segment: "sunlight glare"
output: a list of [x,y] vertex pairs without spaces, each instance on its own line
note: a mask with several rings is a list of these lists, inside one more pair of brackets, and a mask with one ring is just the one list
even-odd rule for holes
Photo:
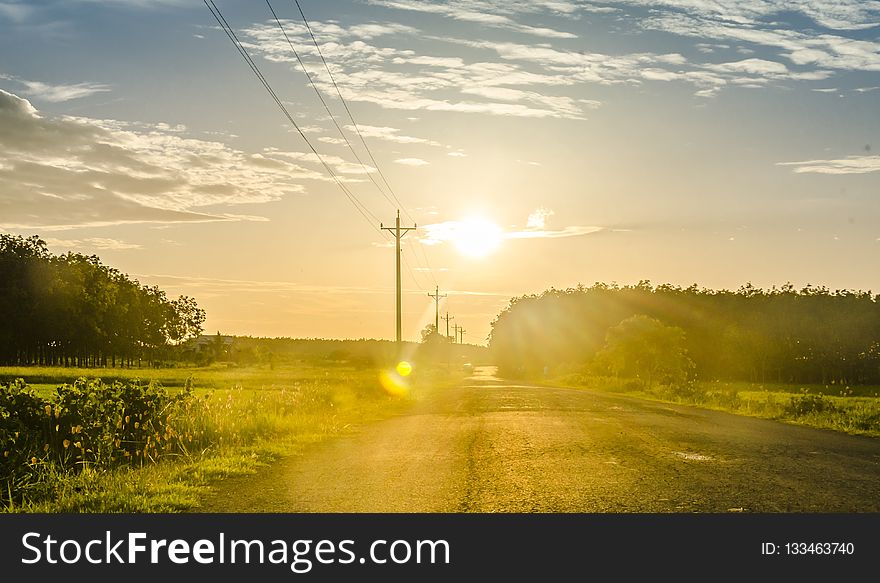
[[485,257],[497,249],[500,245],[503,238],[502,229],[494,223],[482,217],[467,217],[458,223],[453,240],[454,245],[460,253],[468,257],[477,258]]

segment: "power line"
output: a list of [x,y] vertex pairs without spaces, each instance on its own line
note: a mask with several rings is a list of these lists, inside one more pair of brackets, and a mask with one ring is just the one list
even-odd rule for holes
[[[331,82],[364,148],[382,180],[391,194],[394,200],[410,221],[415,222],[412,216],[401,202],[382,170],[375,158],[364,137],[352,113],[346,100],[343,96],[338,84],[335,79],[308,20],[298,0],[293,0],[298,10]],[[420,245],[420,250],[429,276],[436,287],[437,281],[432,267],[425,251]],[[411,251],[417,263],[422,263],[415,251]],[[336,122],[331,113],[331,117],[339,130],[339,126]],[[346,143],[351,147],[346,137]],[[386,193],[380,188],[384,195]],[[374,183],[372,176],[369,176]]]
[[316,38],[298,0],[294,0],[309,34],[320,58],[342,104],[365,149],[383,181],[399,207],[403,209],[404,213],[409,220],[414,222],[413,218],[402,204],[382,171],[365,140],[356,122],[346,101],[342,95],[338,85],[321,50]]
[[257,77],[285,116],[297,131],[308,146],[337,185],[345,194],[353,205],[374,230],[379,230],[374,226],[378,219],[343,183],[323,157],[311,143],[278,96],[240,41],[220,10],[212,0],[202,0],[211,12],[215,19],[253,72]]
[[285,29],[270,2],[266,0],[267,5],[272,13],[273,17],[309,82],[337,130],[339,134],[366,174],[386,200],[394,207],[400,205],[400,202],[392,199],[379,184],[372,175],[370,171],[354,149],[332,112],[322,94],[288,35]]
[[434,299],[435,303],[435,333],[439,334],[439,304],[440,298],[444,298],[447,297],[447,294],[439,294],[439,286],[436,286],[434,294],[428,293],[428,296]]

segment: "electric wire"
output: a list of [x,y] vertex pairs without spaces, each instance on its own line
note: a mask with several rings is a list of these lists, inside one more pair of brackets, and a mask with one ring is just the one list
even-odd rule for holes
[[380,221],[343,183],[324,158],[311,143],[263,74],[242,44],[220,10],[212,0],[203,0],[215,19],[258,79],[281,110],[284,115],[299,134],[337,185],[343,192],[358,211],[370,224],[374,230],[381,231],[375,224]]
[[[314,46],[332,84],[364,148],[382,180],[396,203],[397,202],[398,208],[402,210],[405,216],[411,221],[415,223],[414,219],[400,200],[382,170],[375,158],[362,133],[356,121],[346,100],[343,96],[336,80],[322,51],[311,26],[298,0],[293,0],[305,25]],[[425,251],[420,242],[419,246],[427,272],[434,284],[437,285],[437,281],[432,267]],[[421,264],[418,254],[413,249],[412,254],[417,264]],[[336,125],[337,129],[340,129],[331,112],[331,117]],[[301,66],[305,72],[305,67],[300,59]],[[346,143],[351,147],[350,142],[346,139]],[[322,103],[325,103],[325,109],[327,106],[322,98]],[[306,73],[311,82],[311,77]],[[288,37],[288,44],[290,42]]]

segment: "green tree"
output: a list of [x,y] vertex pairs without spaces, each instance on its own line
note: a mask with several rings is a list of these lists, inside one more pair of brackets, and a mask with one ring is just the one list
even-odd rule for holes
[[628,318],[608,330],[604,347],[597,356],[598,360],[606,365],[615,376],[639,379],[647,389],[651,389],[657,382],[675,386],[687,383],[694,365],[688,356],[685,341],[685,332],[681,328],[666,325],[656,319],[643,315],[636,315]]

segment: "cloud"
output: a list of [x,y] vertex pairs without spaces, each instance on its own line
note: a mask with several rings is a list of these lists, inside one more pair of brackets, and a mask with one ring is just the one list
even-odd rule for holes
[[365,138],[373,138],[397,143],[408,144],[422,144],[434,146],[441,146],[438,142],[424,138],[402,135],[398,133],[401,130],[395,128],[382,126],[375,126],[359,124],[357,127],[350,125],[344,126],[347,130],[352,131],[359,130],[360,134]]
[[875,155],[873,156],[850,156],[844,159],[824,160],[814,160],[795,162],[780,162],[776,165],[783,166],[793,166],[796,173],[843,174],[862,174],[874,172],[880,172],[880,156]]
[[655,12],[684,13],[703,19],[731,23],[737,26],[745,26],[763,23],[775,23],[790,14],[801,15],[828,29],[853,31],[875,27],[880,16],[880,3],[875,0],[818,0],[802,1],[780,0],[616,0],[615,4],[649,8]]
[[[554,96],[518,88],[524,86],[565,86],[578,82],[569,79],[563,74],[528,71],[513,63],[465,62],[461,57],[441,57],[417,54],[412,50],[372,45],[356,35],[356,27],[344,28],[337,24],[317,21],[311,23],[337,85],[331,80],[304,27],[284,21],[288,36],[306,65],[317,87],[326,95],[335,95],[337,87],[347,101],[372,103],[386,109],[439,111],[539,118],[583,118],[582,111],[596,107],[597,102],[576,100],[565,96]],[[283,37],[279,38],[277,27],[270,24],[254,24],[242,32],[247,47],[272,62],[285,63],[300,72],[300,66]]]
[[0,16],[1,16],[17,24],[24,22],[30,18],[34,11],[34,7],[25,4],[14,2],[0,2]]
[[400,164],[410,166],[422,166],[427,165],[430,163],[420,158],[403,158],[394,160],[394,162]]
[[596,233],[604,230],[604,227],[592,226],[568,226],[558,230],[528,230],[509,232],[505,234],[506,238],[513,239],[559,238],[563,238],[586,235]]
[[[647,29],[658,30],[683,36],[707,39],[735,41],[779,49],[780,55],[795,65],[816,72],[824,69],[866,71],[880,71],[880,42],[848,37],[841,34],[820,33],[806,29],[787,28],[777,23],[765,23],[756,18],[745,18],[745,22],[734,22],[705,11],[697,11],[663,13],[643,20],[641,26]],[[866,23],[856,17],[851,27],[842,27],[848,30],[856,29]],[[880,16],[880,3],[873,1],[875,19]],[[782,10],[781,4],[776,8]]]
[[21,81],[27,87],[26,94],[51,102],[63,102],[93,95],[97,93],[106,92],[111,90],[110,86],[104,84],[92,83],[81,83],[65,85],[51,85],[40,82],[32,81]]
[[57,103],[90,96],[98,93],[111,91],[111,86],[104,84],[87,82],[53,85],[38,81],[25,80],[11,75],[0,74],[0,79],[11,81],[23,87],[22,92],[32,97],[50,102]]
[[547,219],[554,214],[554,211],[540,207],[528,216],[526,227],[528,229],[544,229]]
[[[317,164],[313,154],[268,150],[253,155],[217,142],[184,137],[179,128],[163,125],[130,124],[118,121],[71,117],[45,117],[27,100],[0,89],[0,220],[5,228],[41,228],[45,230],[146,222],[160,223],[257,220],[262,218],[228,212],[235,205],[268,203],[304,191],[303,180],[331,181],[324,172],[305,166]],[[364,171],[340,158],[327,157],[340,173]]]
[[420,226],[418,240],[422,243],[428,245],[436,245],[446,242],[455,242],[462,237],[468,237],[473,232],[475,223],[479,225],[479,229],[488,229],[497,230],[497,239],[549,239],[581,236],[604,231],[604,227],[594,226],[568,226],[554,230],[546,228],[547,219],[554,215],[554,211],[541,207],[529,215],[525,229],[502,229],[490,222],[482,219],[451,220]]
[[80,239],[59,239],[48,237],[44,241],[51,247],[61,247],[71,249],[79,249],[84,248],[102,250],[125,250],[140,249],[143,247],[138,244],[127,243],[119,240],[108,238],[97,238],[99,237]]
[[460,21],[474,23],[489,27],[500,28],[530,35],[552,38],[578,38],[575,34],[550,28],[523,24],[502,13],[535,12],[542,9],[566,14],[570,14],[576,11],[576,6],[568,2],[537,2],[533,3],[517,2],[480,2],[452,0],[446,3],[426,2],[415,0],[368,0],[368,4],[402,10],[437,14]]

